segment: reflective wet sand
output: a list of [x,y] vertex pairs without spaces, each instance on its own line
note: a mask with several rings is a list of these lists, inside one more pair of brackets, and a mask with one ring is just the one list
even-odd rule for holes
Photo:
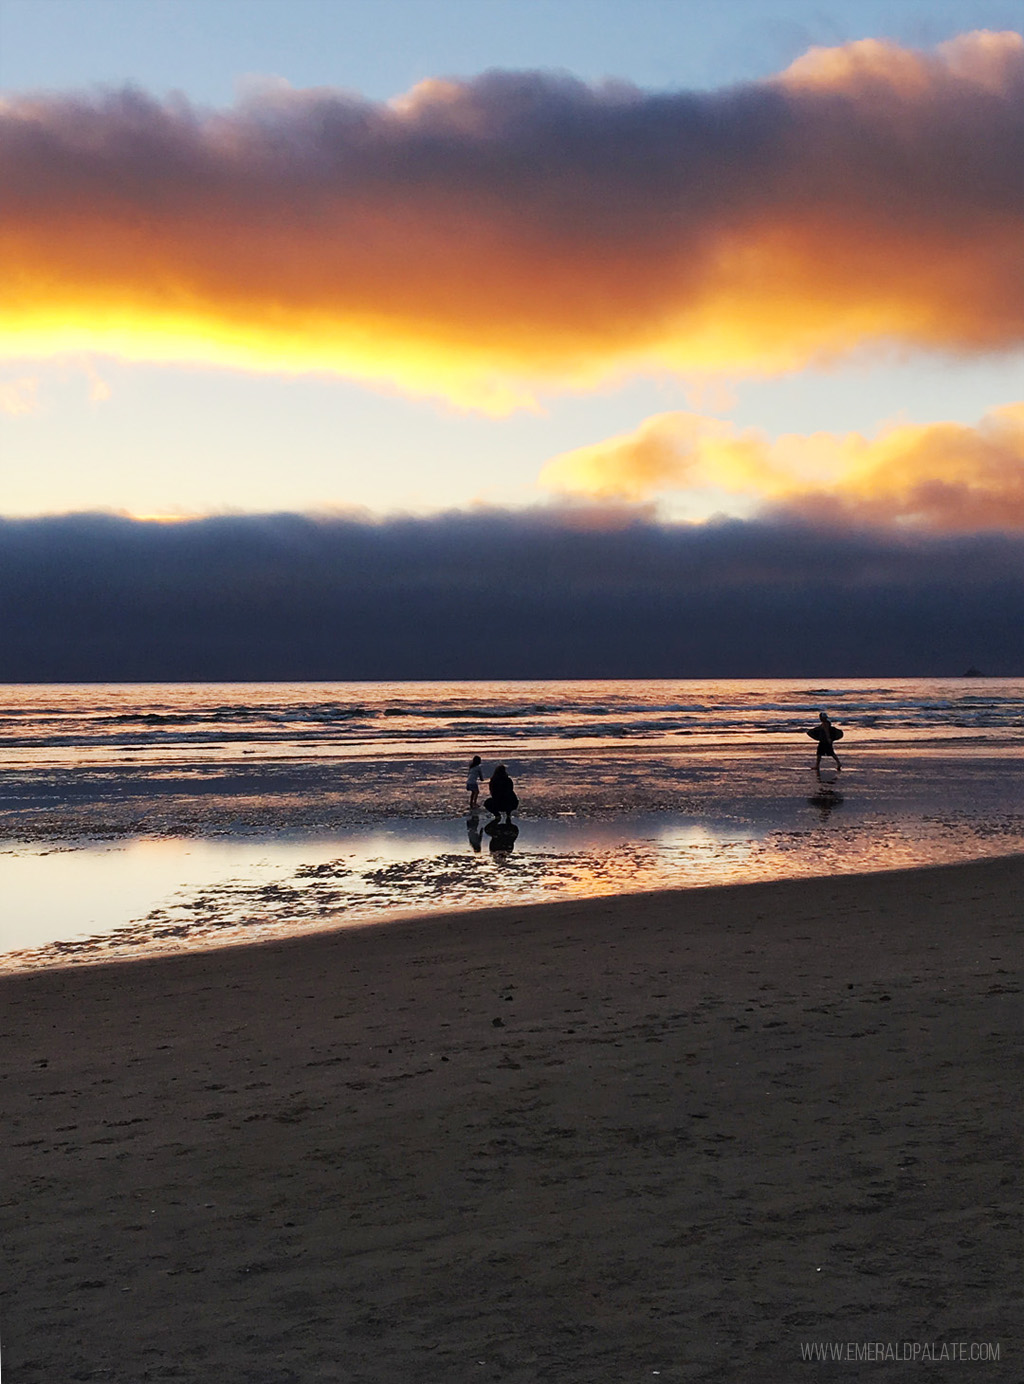
[[246,777],[158,785],[148,778],[82,779],[79,790],[21,812],[22,832],[0,846],[0,890],[6,902],[0,942],[5,970],[133,956],[453,909],[946,863],[1024,851],[1024,778],[1017,749],[997,754],[947,749],[854,752],[841,776],[828,769],[815,776],[806,752],[749,750],[727,754],[584,753],[524,756],[513,763],[524,804],[513,833],[490,829],[487,813],[469,819],[461,808],[457,763],[401,762],[336,772],[318,764],[277,774],[262,765]]

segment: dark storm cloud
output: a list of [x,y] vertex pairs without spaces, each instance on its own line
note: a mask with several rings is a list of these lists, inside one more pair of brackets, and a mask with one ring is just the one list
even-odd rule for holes
[[488,512],[376,523],[286,515],[222,517],[167,524],[93,515],[0,521],[0,680],[336,679],[630,676],[956,674],[972,663],[991,674],[1024,674],[1024,537],[1003,534],[928,536],[877,530],[815,529],[795,519],[670,527],[619,511],[541,511],[523,514]]

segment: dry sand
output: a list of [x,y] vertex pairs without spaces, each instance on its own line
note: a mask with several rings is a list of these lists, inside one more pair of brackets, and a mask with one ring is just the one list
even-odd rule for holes
[[[227,1384],[425,1384],[716,1380],[1024,1378],[1017,1323],[1019,1257],[1016,1041],[1022,1012],[1014,969],[1024,893],[1024,857],[947,868],[626,897],[466,914],[142,962],[8,976],[1,980],[7,1173],[3,1186],[3,1361],[8,1384],[166,1380]],[[801,1342],[1000,1343],[1000,1363],[802,1365]]]

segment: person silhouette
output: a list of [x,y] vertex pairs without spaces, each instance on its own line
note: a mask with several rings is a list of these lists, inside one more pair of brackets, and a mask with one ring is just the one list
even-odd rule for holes
[[490,796],[484,802],[485,809],[498,819],[504,814],[506,823],[511,824],[511,814],[519,807],[519,800],[514,790],[514,784],[504,764],[499,762],[489,781]]
[[820,711],[819,716],[819,725],[806,733],[817,742],[815,768],[816,773],[820,775],[821,760],[823,756],[831,758],[835,762],[837,772],[841,772],[841,765],[833,747],[836,740],[842,738],[843,730],[833,724],[825,711]]
[[480,784],[484,777],[480,755],[475,755],[472,760],[467,774],[466,787],[470,794],[469,807],[470,812],[474,811],[478,804],[478,796]]

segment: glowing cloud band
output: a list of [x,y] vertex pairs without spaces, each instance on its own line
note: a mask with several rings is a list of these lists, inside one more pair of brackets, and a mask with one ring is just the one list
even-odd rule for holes
[[392,104],[375,104],[335,91],[268,86],[227,112],[199,112],[180,99],[161,104],[131,90],[96,97],[17,96],[0,106],[0,253],[5,264],[0,344],[10,358],[90,349],[146,361],[184,361],[281,372],[324,371],[444,396],[461,405],[500,411],[528,403],[538,388],[582,387],[634,370],[775,372],[891,344],[964,353],[1016,348],[1024,341],[1024,39],[1016,33],[974,33],[924,53],[873,40],[809,53],[776,79],[709,94],[650,94],[621,84],[592,88],[564,76],[491,72],[469,82],[428,82]]
[[667,493],[711,487],[823,520],[898,524],[945,531],[1024,530],[1024,401],[992,411],[975,428],[953,423],[894,426],[870,440],[858,434],[785,435],[772,442],[754,428],[740,432],[727,422],[688,413],[667,413],[647,419],[635,432],[560,455],[549,462],[539,478],[541,485],[557,492],[597,500],[639,501]]

